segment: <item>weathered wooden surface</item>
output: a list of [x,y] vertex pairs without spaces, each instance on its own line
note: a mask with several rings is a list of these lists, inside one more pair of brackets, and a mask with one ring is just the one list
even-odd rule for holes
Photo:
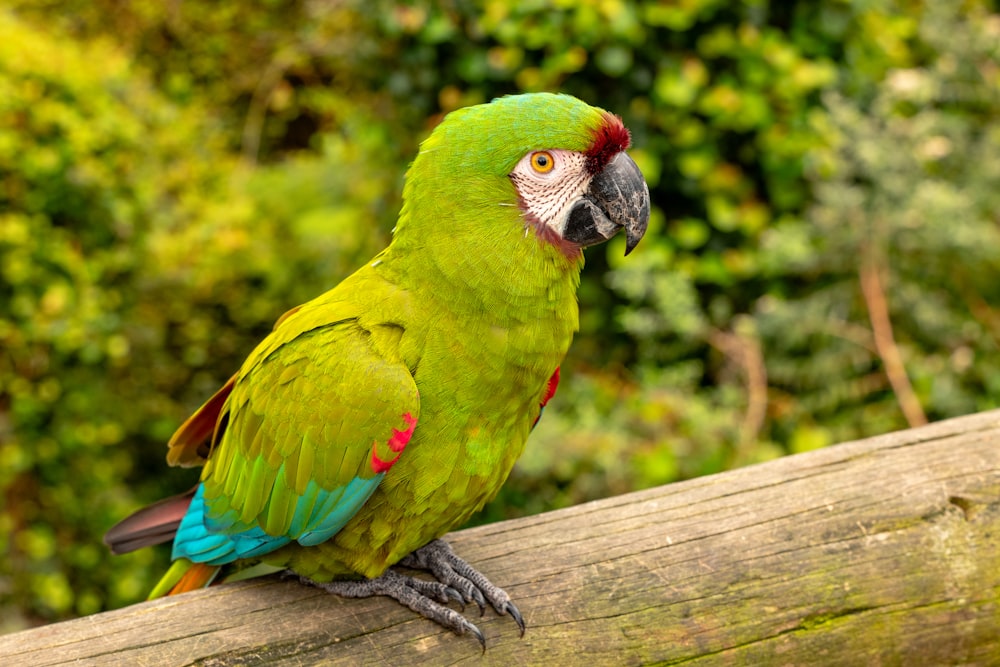
[[1,637],[0,665],[98,664],[145,665],[373,665],[377,664],[616,665],[663,664],[734,665],[869,665],[1000,664],[1000,410],[871,439],[845,444],[744,469],[599,501],[565,510],[455,533],[450,539],[456,550],[511,594],[529,622],[527,635],[521,640],[512,621],[489,612],[478,623],[490,644],[485,656],[474,639],[455,637],[387,599],[342,600],[290,582],[271,579],[223,586]]

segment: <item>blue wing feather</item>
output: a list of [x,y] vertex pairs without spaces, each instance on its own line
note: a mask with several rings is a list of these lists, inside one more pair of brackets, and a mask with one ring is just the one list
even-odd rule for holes
[[172,558],[186,558],[194,562],[216,565],[223,565],[239,559],[261,556],[285,546],[293,540],[304,546],[314,546],[328,540],[342,528],[369,498],[385,475],[380,474],[368,479],[356,477],[346,485],[326,491],[313,481],[309,482],[305,492],[298,500],[289,533],[284,535],[269,535],[258,525],[249,525],[209,518],[206,513],[204,485],[200,484],[178,529],[174,540]]
[[320,520],[311,522],[301,534],[296,536],[298,543],[304,546],[313,546],[326,541],[340,530],[357,512],[372,494],[384,475],[383,473],[368,479],[356,477],[348,484],[342,490],[339,500],[334,506],[324,513]]

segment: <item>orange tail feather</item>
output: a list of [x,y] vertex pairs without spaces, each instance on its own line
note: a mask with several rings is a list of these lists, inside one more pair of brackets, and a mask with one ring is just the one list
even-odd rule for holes
[[180,579],[170,590],[166,595],[175,595],[203,588],[208,586],[217,574],[220,568],[216,566],[207,565],[202,563],[194,563],[183,575]]

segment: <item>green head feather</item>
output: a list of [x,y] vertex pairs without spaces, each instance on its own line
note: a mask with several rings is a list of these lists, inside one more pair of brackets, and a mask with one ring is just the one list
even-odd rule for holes
[[[577,272],[582,265],[582,256],[566,257],[558,249],[538,242],[526,229],[515,188],[508,177],[520,159],[530,151],[558,149],[583,152],[599,150],[608,127],[615,128],[615,152],[628,144],[628,133],[614,115],[565,94],[537,93],[498,98],[490,103],[464,108],[450,113],[423,143],[407,174],[403,195],[404,203],[390,249],[401,271],[437,273],[453,286],[467,284],[476,298],[488,295],[484,285],[494,281],[508,284],[504,289],[534,288],[552,279],[554,272]],[[420,267],[407,267],[407,256],[420,257]]]
[[483,173],[506,177],[525,153],[534,150],[557,148],[581,152],[590,149],[610,113],[591,106],[572,96],[561,94],[537,93],[502,97],[489,103],[465,108],[450,113],[423,144],[413,167],[418,170],[423,167],[422,161],[430,161],[439,169],[444,160]]

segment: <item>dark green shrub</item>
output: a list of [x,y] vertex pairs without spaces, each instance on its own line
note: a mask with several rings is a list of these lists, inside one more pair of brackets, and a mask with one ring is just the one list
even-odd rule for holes
[[[404,3],[389,2],[138,3],[10,0],[20,19],[0,12],[0,357],[0,540],[0,603],[21,610],[8,627],[118,606],[140,598],[166,560],[165,549],[111,560],[98,540],[105,529],[128,510],[191,483],[192,472],[165,469],[162,444],[177,424],[228,376],[280,313],[332,285],[383,245],[394,220],[403,173],[420,140],[443,112],[522,90],[562,90],[619,113],[634,132],[634,155],[650,182],[655,207],[649,235],[626,261],[621,242],[590,252],[581,292],[582,328],[564,368],[564,379],[513,478],[483,519],[521,514],[723,469],[908,425],[901,406],[908,403],[933,419],[994,407],[1000,401],[997,294],[999,20],[995,3],[895,0],[879,3],[746,2]],[[900,364],[887,373],[885,335],[876,340],[869,314],[882,303]],[[861,276],[878,275],[881,293],[861,290]]]

